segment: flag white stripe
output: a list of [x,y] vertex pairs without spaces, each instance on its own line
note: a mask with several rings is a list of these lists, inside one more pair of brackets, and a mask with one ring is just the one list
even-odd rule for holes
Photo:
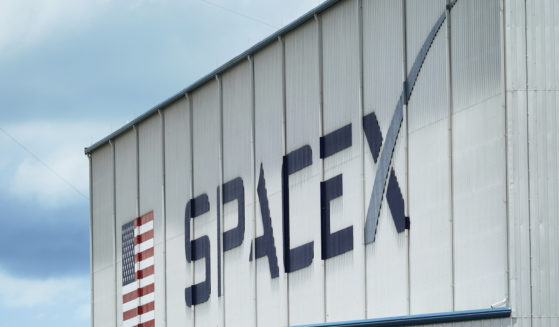
[[138,281],[134,281],[134,282],[128,284],[122,287],[122,295],[124,295],[129,293],[138,289],[139,282]]
[[138,230],[139,235],[143,234],[144,233],[154,229],[153,226],[153,221],[149,221],[151,222],[145,223],[145,224],[135,228]]
[[154,319],[155,317],[155,311],[153,310],[148,312],[147,312],[141,315],[140,318],[141,322],[147,322]]
[[135,254],[137,254],[155,246],[154,245],[153,239],[149,239],[137,245],[135,245]]
[[140,299],[138,298],[135,299],[130,301],[122,304],[122,311],[123,313],[128,311],[139,306],[140,306]]
[[136,263],[135,266],[136,271],[138,271],[147,267],[154,265],[154,258],[153,256]]
[[155,280],[155,276],[153,275],[151,275],[139,280],[139,288],[142,288],[151,284],[154,284]]
[[140,316],[136,316],[134,317],[124,321],[123,322],[122,326],[125,327],[132,327],[137,326],[140,322]]

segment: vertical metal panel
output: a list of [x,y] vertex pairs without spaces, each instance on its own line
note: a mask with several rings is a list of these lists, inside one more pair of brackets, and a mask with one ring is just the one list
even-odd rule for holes
[[[193,150],[194,156],[193,165],[193,198],[205,193],[208,195],[210,207],[208,212],[198,217],[193,220],[194,238],[198,238],[204,235],[208,236],[210,241],[211,265],[211,291],[209,300],[195,307],[195,320],[196,326],[217,326],[221,315],[217,289],[218,285],[217,275],[217,214],[216,191],[217,186],[221,184],[221,169],[220,154],[221,144],[220,140],[221,130],[218,84],[217,81],[211,81],[197,90],[192,94],[193,126]],[[194,282],[198,283],[205,280],[205,263],[203,259],[189,264],[194,264],[195,269]]]
[[166,316],[165,299],[166,295],[165,282],[164,235],[163,198],[163,160],[162,123],[160,115],[154,115],[138,125],[139,159],[139,200],[140,216],[153,210],[154,217],[153,221],[154,235],[155,287],[155,319],[159,325],[166,326]]
[[[225,318],[226,324],[234,326],[255,326],[255,274],[253,264],[248,262],[251,248],[251,241],[254,237],[254,187],[253,148],[252,85],[252,70],[251,65],[248,61],[239,64],[222,75],[223,115],[223,182],[226,183],[238,177],[242,178],[244,189],[245,222],[244,239],[241,245],[223,253],[223,293],[225,304]],[[222,233],[234,229],[238,224],[238,201],[232,201],[223,205],[223,224]]]
[[506,79],[507,147],[508,193],[508,208],[509,268],[509,302],[518,327],[531,326],[531,320],[530,231],[529,194],[528,157],[528,128],[526,62],[526,23],[525,1],[519,0],[512,0],[504,2],[505,44],[504,54]]
[[163,234],[162,199],[163,177],[162,140],[161,117],[158,115],[154,115],[142,123],[138,127],[139,151],[139,200],[140,216],[152,210],[154,211],[154,234],[155,244],[159,244],[163,242]]
[[531,245],[532,263],[531,267],[532,285],[532,304],[533,326],[553,326],[559,322],[559,310],[557,306],[559,294],[559,266],[556,250],[559,244],[557,235],[559,230],[557,219],[559,211],[557,201],[559,193],[557,178],[558,156],[559,151],[557,107],[559,94],[558,69],[556,44],[559,42],[557,33],[559,6],[555,1],[526,1],[526,22],[528,94],[529,169],[531,236]]
[[114,291],[114,282],[115,276],[113,267],[109,267],[95,272],[93,277],[95,298],[93,303],[94,325],[95,327],[108,326],[116,326],[115,317],[115,308],[116,310]]
[[455,257],[455,310],[485,307],[505,299],[507,295],[507,248],[505,122],[505,113],[503,107],[502,82],[500,46],[499,7],[498,1],[475,0],[458,2],[452,11],[451,42],[451,55],[453,110],[453,149]]
[[559,156],[559,115],[557,111],[559,100],[559,91],[528,91],[529,128],[530,208],[532,252],[532,309],[534,326],[553,326],[559,324],[559,309],[557,305],[559,301],[559,259],[556,251],[559,246],[559,225],[557,217],[559,216],[559,183],[558,178]]
[[[450,151],[448,87],[446,49],[446,21],[438,32],[425,59],[408,104],[409,144],[410,221],[410,314],[453,311],[452,232]],[[406,1],[406,41],[408,70],[419,54],[422,44],[445,9],[445,0],[433,0],[429,1]]]
[[[401,1],[385,0],[363,1],[363,87],[364,115],[375,112],[384,138],[402,90],[403,80],[403,10]],[[382,205],[374,242],[366,246],[365,255],[366,268],[367,318],[404,315],[408,313],[408,244],[405,234],[396,232],[385,198]],[[367,210],[377,167],[366,144],[365,143],[364,164],[364,210]],[[405,155],[401,137],[396,145],[393,163],[400,180],[405,181],[404,175]],[[406,189],[402,183],[401,189]]]
[[137,143],[136,130],[132,129],[115,140],[115,184],[116,206],[116,228],[118,229],[116,241],[117,265],[116,272],[117,280],[116,301],[118,325],[122,325],[122,238],[120,238],[122,225],[129,222],[138,216],[138,207],[137,154]]
[[185,305],[184,289],[192,284],[193,278],[184,254],[185,230],[184,222],[186,202],[192,197],[190,193],[191,187],[191,129],[189,101],[185,98],[172,105],[164,110],[165,168],[165,204],[166,226],[166,258],[167,266],[166,270],[167,288],[167,326],[193,326],[193,310]]
[[[255,106],[255,162],[258,179],[261,167],[263,171],[271,219],[279,276],[275,278],[271,276],[268,259],[264,257],[256,261],[257,289],[257,326],[288,326],[287,303],[287,276],[283,269],[281,172],[283,148],[283,78],[282,63],[283,59],[281,42],[277,42],[255,55],[254,60]],[[264,232],[260,207],[260,198],[257,198],[256,221],[256,237],[261,236]]]
[[453,109],[454,113],[474,106],[502,92],[502,81],[500,47],[500,8],[498,0],[471,0],[469,1],[458,1],[452,11],[451,42],[453,99]]
[[351,147],[324,159],[324,182],[342,173],[343,195],[330,202],[330,228],[332,233],[353,226],[353,250],[325,260],[325,289],[326,321],[339,321],[365,318],[365,277],[363,237],[364,219],[362,189],[362,136],[361,123],[362,117],[360,99],[360,84],[359,11],[359,1],[344,1],[322,15],[323,56],[323,136],[333,132],[351,123]]
[[526,72],[526,21],[525,0],[506,0],[504,3],[505,39],[505,48],[506,90],[526,90],[527,77]]
[[114,213],[114,203],[113,198],[114,194],[113,185],[114,180],[113,171],[113,152],[111,144],[107,144],[93,153],[91,156],[92,182],[91,188],[92,206],[92,230],[94,237],[93,244],[93,283],[94,287],[93,291],[95,295],[93,304],[94,312],[94,326],[115,326],[115,312],[116,308],[115,297],[115,247],[113,215]]
[[529,326],[531,313],[530,256],[530,226],[528,172],[528,154],[527,103],[526,92],[520,91],[507,91],[507,99],[508,155],[507,159],[509,199],[508,203],[509,219],[509,245],[510,287],[509,291],[510,301],[514,316],[519,320],[518,326]]
[[92,186],[93,224],[92,228],[95,235],[95,241],[93,244],[93,257],[94,255],[93,268],[93,272],[110,267],[114,264],[114,242],[113,209],[113,154],[111,145],[107,144],[92,154],[92,173],[93,177]]
[[559,53],[557,46],[559,42],[559,3],[554,0],[526,0],[527,20],[527,36],[528,84],[530,89],[541,90],[559,90],[559,63],[557,60]]
[[[495,97],[493,101],[462,112],[454,118],[454,176],[455,212],[455,244],[456,308],[460,310],[489,305],[502,300],[506,297],[507,278],[506,271],[506,223],[504,163],[504,115],[501,108],[500,98]],[[471,126],[478,126],[475,133],[471,132]]]
[[[413,61],[419,53],[422,46],[432,29],[435,23],[444,12],[446,4],[446,0],[406,0],[406,55],[408,59],[407,72],[411,70],[413,63]],[[442,28],[439,32],[443,31]]]
[[319,90],[318,25],[315,21],[311,21],[285,36],[286,112],[286,148],[288,153],[308,144],[312,150],[312,165],[294,174],[289,177],[289,203],[291,248],[314,241],[314,259],[309,267],[290,273],[289,278],[289,324],[293,325],[320,322],[324,321],[324,265],[320,258],[320,191],[319,187],[321,175],[319,152],[320,96]]

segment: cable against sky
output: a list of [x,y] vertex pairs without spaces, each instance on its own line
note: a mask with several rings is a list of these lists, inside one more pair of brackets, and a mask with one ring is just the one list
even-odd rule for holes
[[215,7],[220,9],[237,15],[253,21],[267,26],[275,30],[279,28],[275,26],[270,24],[265,21],[236,11],[213,2],[206,0],[199,0],[199,1]]
[[13,136],[1,127],[0,126],[0,131],[4,134],[21,148],[35,159],[55,176],[63,182],[81,196],[86,199],[89,199],[87,195],[83,194],[79,189],[52,168],[44,161],[42,159]]

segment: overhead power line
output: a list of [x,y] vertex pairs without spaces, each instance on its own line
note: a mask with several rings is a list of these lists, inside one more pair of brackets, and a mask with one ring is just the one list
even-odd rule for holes
[[43,166],[52,173],[52,174],[63,182],[81,196],[86,199],[88,199],[88,197],[69,181],[66,179],[51,167],[37,155],[22,143],[9,133],[0,126],[0,131],[4,134],[9,138],[21,148],[35,159]]
[[273,25],[272,25],[265,21],[261,19],[250,16],[242,13],[223,6],[213,2],[206,0],[198,0],[200,1],[207,4],[215,7],[220,9],[234,14],[245,18],[264,25],[273,29],[276,30],[279,28]]

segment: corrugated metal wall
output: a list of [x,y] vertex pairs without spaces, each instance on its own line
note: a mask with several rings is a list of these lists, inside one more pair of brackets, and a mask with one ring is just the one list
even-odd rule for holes
[[190,264],[185,259],[184,247],[185,239],[184,222],[185,200],[192,198],[192,142],[191,113],[189,100],[184,98],[163,111],[164,123],[164,152],[165,172],[174,172],[165,174],[165,199],[166,253],[166,277],[167,326],[192,326],[194,312],[184,304],[184,288],[193,284],[193,275]]
[[321,110],[320,53],[319,49],[320,41],[319,23],[312,20],[285,36],[285,134],[286,154],[308,145],[312,148],[311,165],[290,176],[288,182],[289,195],[290,247],[294,248],[312,242],[313,259],[309,267],[288,274],[288,324],[293,325],[324,321],[325,317],[324,298],[324,262],[318,259],[320,251],[320,187],[322,169],[319,154],[319,138],[321,131]]
[[525,0],[513,0],[505,2],[505,49],[504,53],[506,78],[507,149],[508,196],[509,279],[509,285],[510,303],[514,310],[514,314],[517,327],[531,326],[531,275],[530,226],[528,174],[528,150],[526,68],[526,47]]
[[[283,44],[279,41],[254,56],[254,98],[255,108],[260,108],[254,112],[255,161],[259,179],[264,179],[271,219],[271,226],[273,233],[278,264],[278,277],[272,279],[268,260],[264,258],[255,260],[256,264],[256,314],[258,326],[288,325],[288,303],[287,299],[288,285],[287,275],[283,269],[283,248],[281,242],[282,221],[281,217],[282,205],[281,181],[282,159],[285,153],[284,146],[284,105]],[[256,209],[256,237],[264,234],[264,228],[261,210]],[[257,199],[259,207],[261,199]]]
[[[341,174],[343,195],[329,202],[331,231],[336,232],[352,226],[353,250],[324,261],[325,276],[324,293],[325,321],[342,321],[364,316],[366,291],[365,284],[365,250],[363,246],[364,212],[362,181],[363,165],[362,156],[363,152],[362,111],[360,92],[361,82],[360,74],[361,70],[359,30],[360,26],[359,8],[356,2],[350,2],[333,8],[321,16],[322,54],[322,127],[321,135],[326,135],[350,124],[352,146],[322,160],[322,181],[330,180]],[[319,254],[321,245],[317,244],[316,253],[316,259],[320,258]],[[351,306],[344,305],[352,302]]]
[[[502,301],[513,309],[513,318],[443,325],[448,326],[552,326],[558,323],[559,272],[557,207],[559,158],[557,53],[559,5],[551,0],[458,0],[450,11],[445,0],[359,0],[339,2],[216,77],[91,153],[93,289],[93,326],[114,326],[122,324],[122,285],[121,226],[132,219],[153,210],[155,235],[155,317],[157,326],[280,326],[484,308]],[[404,202],[404,214],[410,217],[411,228],[398,234],[390,207],[384,195],[374,242],[364,245],[364,225],[379,164],[364,134],[363,116],[376,117],[382,138],[386,139],[400,95],[428,36],[437,33],[429,47],[407,104],[403,106],[404,119],[398,131],[391,167]],[[210,243],[210,296],[207,302],[191,307],[185,305],[185,288],[206,280],[206,258],[188,263],[185,258],[185,206],[189,200],[204,194],[209,198],[209,211],[190,221],[190,240],[208,235]],[[331,233],[352,227],[353,249],[322,261],[321,183],[341,176],[342,194],[328,202]],[[224,233],[239,225],[239,202],[224,198],[224,184],[242,177],[244,225],[241,244],[224,252]],[[284,230],[285,214],[282,210],[282,157],[308,146],[311,151],[309,163],[283,180],[289,195],[289,231]],[[350,125],[351,146],[322,159],[320,138]],[[284,260],[287,250],[311,243],[312,259],[308,266],[286,274]],[[255,239],[272,230],[278,271],[275,276],[269,257],[254,258]],[[263,199],[269,209],[270,225],[263,216]],[[449,12],[450,16],[435,30],[437,19]],[[289,233],[289,247],[284,246],[285,233]]]
[[556,45],[559,41],[558,25],[559,5],[556,1],[518,0],[507,0],[505,4],[505,28],[506,42],[504,50],[506,63],[506,89],[508,136],[509,207],[509,248],[511,268],[510,284],[511,302],[515,311],[517,326],[556,326],[559,322],[559,309],[557,305],[559,294],[559,259],[555,250],[559,246],[557,218],[559,214],[557,202],[559,195],[559,182],[557,176],[559,146],[558,139],[557,101],[559,78]]
[[[241,245],[223,253],[223,285],[222,292],[225,307],[224,318],[228,325],[249,326],[255,325],[255,301],[256,297],[255,276],[255,262],[247,262],[251,252],[251,242],[254,238],[255,230],[255,208],[254,197],[255,193],[253,147],[253,101],[252,66],[249,61],[245,61],[224,74],[222,79],[223,113],[223,123],[222,127],[223,135],[223,182],[227,183],[239,177],[243,179],[245,216],[244,231],[244,240]],[[238,201],[232,201],[223,205],[223,232],[229,231],[238,226]]]
[[[117,259],[116,270],[116,300],[117,311],[115,316],[118,322],[122,322],[122,305],[122,251],[121,253],[122,245],[121,229],[124,224],[139,216],[138,199],[138,181],[137,138],[136,129],[133,129],[115,140],[113,144],[114,152],[114,162],[115,180],[114,184],[115,196],[116,227],[116,255]],[[95,326],[102,326],[103,324],[98,324],[95,315],[93,319]],[[118,323],[117,326],[122,325]]]
[[[218,209],[217,196],[217,187],[222,184],[221,110],[220,105],[221,83],[215,80],[202,87],[192,94],[192,101],[193,157],[193,198],[207,193],[209,201],[209,211],[194,219],[192,223],[192,240],[207,235],[210,241],[210,257],[190,263],[194,271],[194,278],[193,285],[204,281],[206,277],[205,260],[210,260],[211,274],[210,273],[211,289],[210,298],[207,302],[194,308],[194,320],[197,326],[223,325],[223,298],[218,297],[218,273],[218,261],[216,248],[219,246],[216,232]],[[189,199],[185,199],[184,207]]]
[[558,119],[559,89],[559,48],[559,2],[551,0],[537,1],[533,0],[526,3],[526,39],[528,126],[528,152],[531,246],[532,308],[533,326],[551,326],[559,324],[559,257],[556,250],[559,246],[559,175],[559,123]]
[[92,235],[94,240],[92,244],[93,284],[92,290],[94,294],[92,312],[97,326],[116,326],[116,317],[117,307],[115,295],[119,287],[116,281],[115,260],[117,256],[115,251],[114,212],[114,161],[112,145],[105,145],[94,153],[91,157],[91,186],[92,216]]
[[[410,217],[412,225],[410,232],[410,314],[453,311],[453,285],[453,224],[451,181],[452,171],[450,149],[448,83],[447,55],[447,21],[445,21],[438,32],[423,65],[407,108],[409,148],[409,176],[410,192],[409,197]],[[406,1],[406,56],[408,75],[416,57],[433,27],[433,23],[444,13],[446,0],[427,0]]]
[[[376,113],[381,133],[385,137],[395,108],[402,90],[404,78],[404,16],[403,1],[364,1],[362,10],[363,22],[363,91],[364,115]],[[409,291],[408,242],[407,236],[396,232],[386,205],[382,205],[378,223],[375,242],[366,246],[365,255],[366,268],[365,272],[366,296],[366,317],[383,317],[409,314]],[[366,143],[363,156],[364,168],[364,180],[363,184],[364,212],[366,212],[373,187],[377,165]],[[401,157],[404,147],[401,137],[396,147],[394,161],[400,180],[405,181],[404,169],[405,159]]]
[[451,41],[452,129],[454,218],[455,306],[457,310],[472,309],[483,303],[487,306],[507,298],[507,256],[502,254],[507,253],[506,176],[505,116],[501,62],[500,4],[496,1],[474,0],[458,2],[454,8],[451,23]]

